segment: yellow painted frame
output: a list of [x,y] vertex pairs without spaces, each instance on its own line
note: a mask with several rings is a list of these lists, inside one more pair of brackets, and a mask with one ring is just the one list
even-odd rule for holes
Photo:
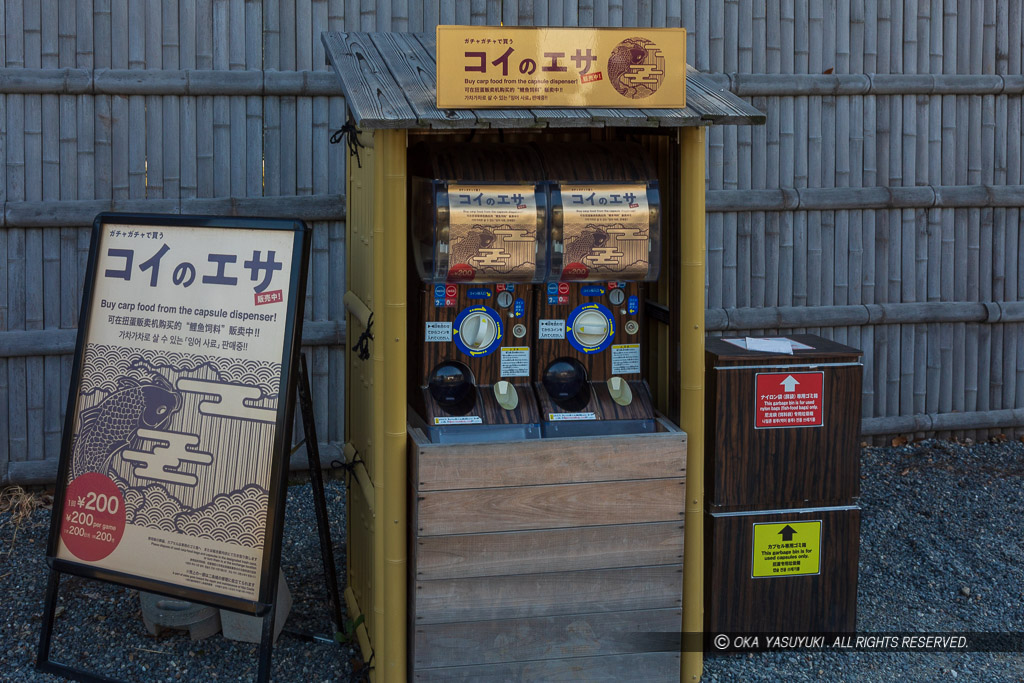
[[[349,218],[347,227],[347,333],[349,349],[359,339],[370,319],[366,312],[373,314],[371,356],[366,362],[353,353],[346,354],[346,458],[356,466],[354,480],[361,491],[348,496],[348,538],[359,540],[347,553],[348,588],[345,595],[351,619],[365,618],[356,633],[365,662],[372,662],[371,681],[402,681],[406,676],[407,603],[406,422],[407,323],[406,318],[406,156],[407,130],[380,130],[361,133],[361,164],[352,159],[348,165]],[[366,552],[371,556],[368,563],[356,554]],[[355,408],[363,419],[351,420]],[[369,373],[361,364],[370,363]]]
[[[356,463],[348,501],[347,604],[350,618],[366,617],[356,634],[364,660],[373,662],[369,680],[399,683],[407,678],[408,599],[407,592],[407,448],[406,427],[407,319],[406,130],[362,131],[361,167],[351,157],[347,172],[348,205],[346,295],[348,349],[352,347],[364,329],[368,311],[374,313],[370,361],[360,361],[355,353],[346,353],[346,460]],[[679,244],[681,385],[679,424],[688,435],[682,632],[703,632],[703,553],[705,225],[705,128],[680,128],[680,240]],[[703,663],[702,652],[682,652],[680,682],[700,681]],[[367,550],[369,559],[358,555]]]
[[[680,245],[680,334],[681,374],[679,426],[687,433],[687,469],[684,529],[683,633],[703,633],[703,592],[704,420],[705,359],[704,354],[705,324],[705,261],[706,239],[705,204],[705,129],[701,127],[681,128],[680,165],[681,234]],[[702,675],[703,653],[683,651],[680,678],[681,683],[699,681]]]

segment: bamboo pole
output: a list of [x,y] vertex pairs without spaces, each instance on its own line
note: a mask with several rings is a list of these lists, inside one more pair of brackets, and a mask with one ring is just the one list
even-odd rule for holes
[[378,355],[384,363],[382,392],[385,410],[377,417],[382,423],[382,473],[384,496],[379,514],[383,519],[383,565],[384,599],[382,619],[384,642],[378,641],[376,653],[381,680],[395,683],[406,680],[407,573],[406,458],[406,398],[407,344],[406,321],[406,208],[405,131],[378,132],[378,192],[382,211],[375,220],[374,241],[381,246],[382,257],[380,264],[385,275],[379,297],[384,307],[380,308],[382,336],[374,344],[375,361]]
[[[345,349],[335,348],[329,351],[330,367],[330,399],[329,439],[344,442],[345,392]],[[332,292],[345,292],[346,275],[345,225],[342,219],[329,221],[329,242],[330,286]],[[340,144],[328,149],[327,176],[327,193],[337,195],[344,192],[346,181],[345,161],[346,153]],[[327,30],[340,30],[344,23],[344,0],[329,0]],[[328,99],[328,123],[344,120],[345,106],[343,98],[335,96]],[[335,295],[328,298],[328,320],[345,320],[345,315],[342,298]],[[410,15],[410,28],[417,31],[422,28],[422,5],[413,2]],[[325,73],[330,73],[327,63],[321,63]]]
[[192,198],[185,197],[178,199],[113,199],[45,201],[16,201],[3,204],[0,230],[32,228],[54,228],[66,225],[89,225],[99,211],[112,211],[155,213],[212,213],[229,216],[259,216],[287,214],[308,221],[345,219],[346,201],[344,194],[324,194],[312,196]]
[[[681,408],[679,424],[687,434],[687,478],[686,485],[683,608],[683,633],[703,633],[703,563],[704,447],[704,283],[705,225],[704,202],[705,178],[705,132],[703,128],[688,128],[681,131],[680,165],[681,171],[680,188],[681,210],[680,296]],[[682,653],[681,681],[687,683],[700,680],[702,673],[702,652],[688,649]]]
[[[27,460],[25,365],[24,359],[11,359],[2,362],[4,370],[0,375],[0,389],[4,390],[0,399],[0,434],[7,464]],[[7,201],[25,200],[26,138],[26,95],[13,94],[5,97],[6,117],[3,123],[6,142],[4,172],[6,178],[5,197]],[[25,230],[7,230],[2,250],[4,258],[0,272],[4,277],[0,284],[6,291],[3,299],[6,304],[4,320],[0,322],[6,330],[24,330],[25,306],[24,290],[25,286]],[[26,44],[24,6],[19,3],[7,5],[5,15],[5,38],[6,64],[16,67],[26,67]]]

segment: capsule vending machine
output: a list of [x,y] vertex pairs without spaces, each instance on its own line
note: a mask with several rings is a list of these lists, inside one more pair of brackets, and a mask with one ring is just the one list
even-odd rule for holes
[[431,440],[440,443],[540,437],[539,414],[532,387],[531,356],[533,285],[545,277],[547,262],[547,203],[539,157],[528,145],[472,143],[452,144],[421,143],[411,151],[412,186],[411,225],[416,276],[411,278],[410,300],[416,307],[419,350],[414,359],[409,391],[415,419],[421,420]]
[[642,326],[644,282],[658,277],[660,245],[660,203],[654,166],[643,147],[630,143],[586,143],[570,145],[548,144],[539,149],[547,178],[551,181],[550,276],[538,294],[536,309],[536,387],[544,436],[642,433],[655,431],[655,417],[649,387],[642,374]]

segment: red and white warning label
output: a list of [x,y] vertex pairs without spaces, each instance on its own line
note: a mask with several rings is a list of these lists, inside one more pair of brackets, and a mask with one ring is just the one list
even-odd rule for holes
[[824,372],[812,372],[782,373],[757,373],[756,378],[756,392],[755,403],[756,409],[755,428],[816,427],[823,425],[823,398]]

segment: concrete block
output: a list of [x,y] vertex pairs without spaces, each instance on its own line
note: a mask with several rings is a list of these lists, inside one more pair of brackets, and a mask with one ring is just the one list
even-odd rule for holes
[[200,640],[221,631],[220,611],[216,608],[155,594],[140,591],[140,601],[144,624],[151,635],[158,636],[167,629],[188,630],[192,640]]
[[[263,618],[220,609],[220,619],[224,637],[233,640],[259,644],[261,640],[263,624]],[[277,605],[274,628],[274,639],[275,643],[284,626],[292,605],[292,597],[283,572],[279,573],[277,596]]]

